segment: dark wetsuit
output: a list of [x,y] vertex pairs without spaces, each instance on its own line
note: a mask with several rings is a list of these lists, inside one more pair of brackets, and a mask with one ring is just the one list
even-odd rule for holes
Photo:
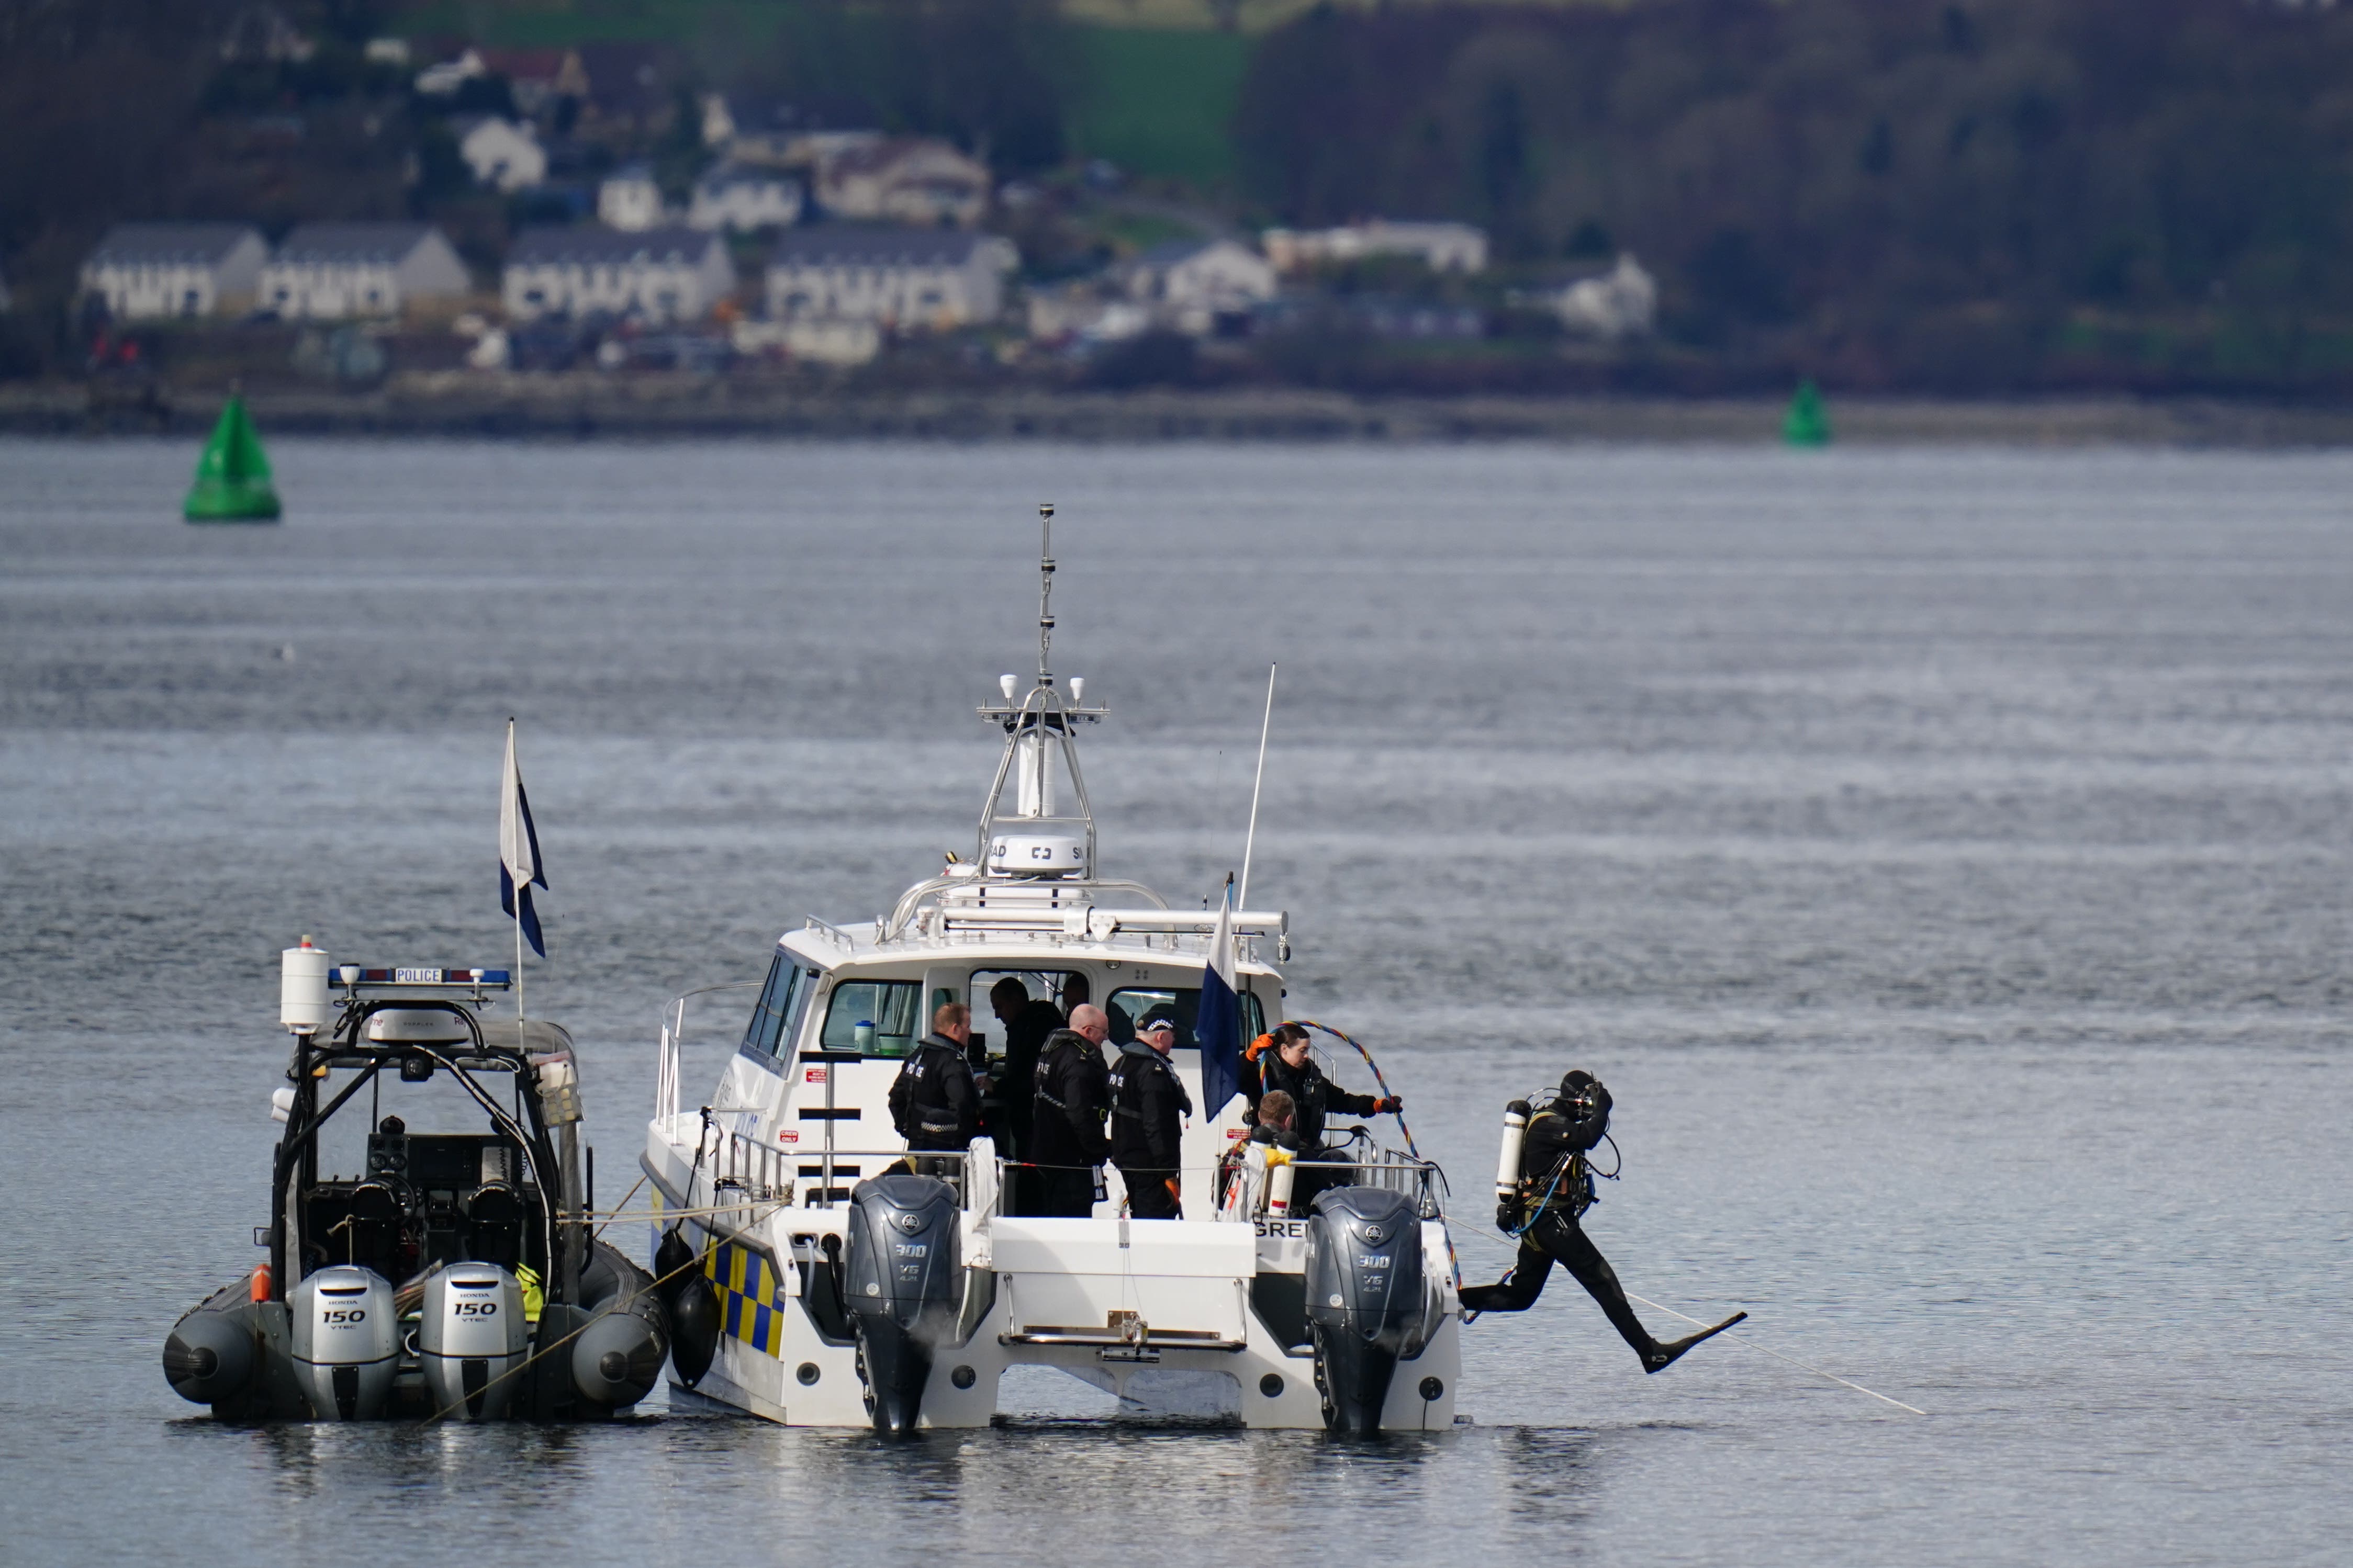
[[1110,1156],[1120,1170],[1127,1190],[1129,1215],[1137,1219],[1173,1219],[1180,1217],[1180,1204],[1166,1184],[1178,1176],[1180,1165],[1181,1116],[1192,1112],[1189,1099],[1169,1063],[1149,1046],[1137,1039],[1123,1047],[1109,1077],[1111,1100]]
[[1095,1168],[1103,1163],[1108,1152],[1102,1123],[1108,1106],[1107,1073],[1099,1049],[1083,1037],[1067,1029],[1050,1035],[1036,1067],[1030,1159],[1036,1166],[1029,1190],[1033,1195],[1022,1211],[1029,1215],[1084,1217],[1092,1214]]
[[1622,1337],[1653,1372],[1672,1359],[1636,1316],[1612,1268],[1581,1228],[1578,1218],[1593,1200],[1583,1158],[1605,1134],[1611,1101],[1607,1089],[1595,1081],[1588,1108],[1565,1100],[1531,1116],[1524,1139],[1519,1214],[1536,1205],[1535,1217],[1520,1237],[1520,1249],[1511,1272],[1496,1284],[1462,1289],[1462,1308],[1472,1312],[1523,1310],[1536,1302],[1556,1260],[1587,1289]]

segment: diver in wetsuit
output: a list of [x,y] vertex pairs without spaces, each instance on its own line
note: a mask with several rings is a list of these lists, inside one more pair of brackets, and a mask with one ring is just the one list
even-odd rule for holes
[[1632,1310],[1612,1268],[1580,1227],[1579,1216],[1595,1201],[1586,1158],[1605,1134],[1612,1101],[1607,1089],[1581,1068],[1564,1075],[1556,1099],[1532,1112],[1521,1102],[1512,1108],[1527,1114],[1516,1193],[1498,1203],[1498,1226],[1518,1237],[1520,1249],[1513,1269],[1499,1282],[1460,1291],[1466,1323],[1483,1311],[1519,1311],[1535,1304],[1556,1260],[1595,1300],[1651,1374],[1663,1369],[1694,1346],[1746,1318],[1745,1311],[1691,1336],[1662,1343],[1651,1336]]

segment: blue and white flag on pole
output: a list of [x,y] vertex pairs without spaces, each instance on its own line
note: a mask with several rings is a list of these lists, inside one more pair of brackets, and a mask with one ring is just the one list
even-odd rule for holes
[[1195,1028],[1196,1038],[1200,1049],[1204,1117],[1213,1124],[1240,1091],[1242,1051],[1240,1006],[1237,991],[1237,952],[1232,928],[1233,883],[1229,877],[1205,964]]
[[511,718],[504,762],[501,813],[501,900],[502,911],[517,921],[520,930],[537,955],[546,957],[541,926],[532,900],[531,885],[547,888],[533,819],[521,778],[516,752],[514,722]]

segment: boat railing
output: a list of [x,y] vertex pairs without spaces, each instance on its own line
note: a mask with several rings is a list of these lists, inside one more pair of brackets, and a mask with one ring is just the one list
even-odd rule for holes
[[[1443,1174],[1435,1163],[1392,1151],[1376,1150],[1360,1158],[1296,1159],[1285,1162],[1295,1173],[1316,1173],[1319,1191],[1352,1185],[1371,1186],[1403,1194],[1422,1219],[1439,1218],[1442,1213]],[[1253,1162],[1246,1162],[1231,1169],[1220,1218],[1248,1220],[1265,1217],[1270,1197],[1268,1170]],[[1294,1218],[1303,1215],[1306,1205],[1294,1200],[1291,1207]]]
[[654,1116],[667,1128],[673,1128],[681,1109],[681,1066],[690,1001],[694,997],[757,987],[762,981],[744,981],[699,988],[678,996],[664,1007],[659,1037]]
[[967,1151],[910,1152],[903,1148],[806,1150],[772,1145],[744,1132],[732,1131],[714,1152],[712,1187],[714,1206],[733,1202],[811,1208],[829,1207],[846,1201],[858,1181],[913,1163],[915,1173],[945,1181],[955,1192],[961,1207],[977,1198],[984,1213],[993,1211],[1003,1185],[992,1151],[980,1162]]

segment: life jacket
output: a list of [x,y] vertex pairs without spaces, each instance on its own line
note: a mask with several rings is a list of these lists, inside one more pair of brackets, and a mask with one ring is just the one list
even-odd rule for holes
[[928,1037],[902,1067],[901,1078],[905,1086],[905,1113],[898,1131],[912,1142],[919,1139],[968,1141],[972,1128],[948,1098],[945,1080],[952,1075],[970,1076],[962,1054],[954,1045]]

